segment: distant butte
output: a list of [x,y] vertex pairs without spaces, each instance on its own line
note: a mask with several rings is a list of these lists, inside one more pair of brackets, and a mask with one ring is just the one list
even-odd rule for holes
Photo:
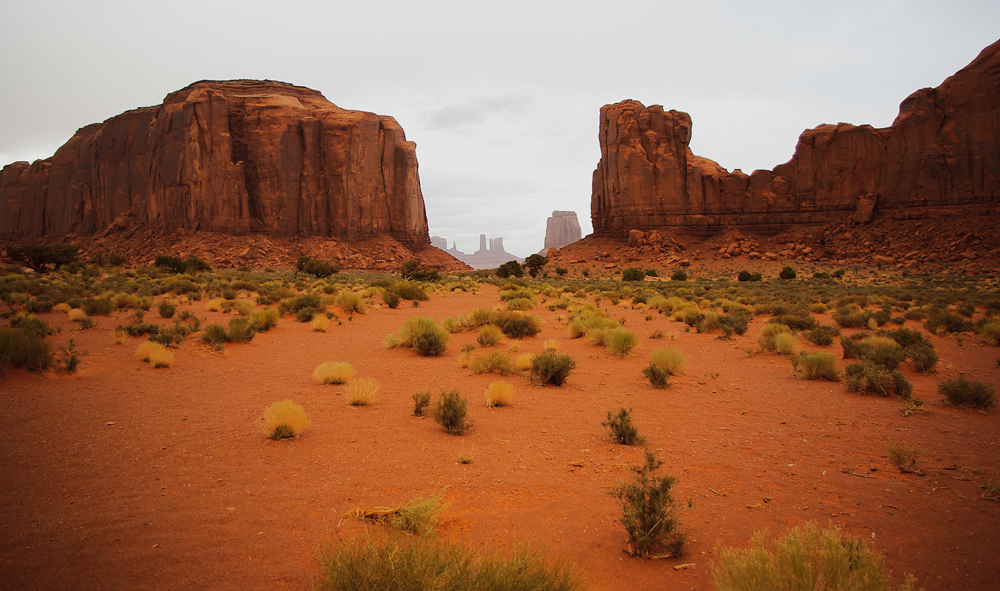
[[845,221],[866,222],[877,216],[905,219],[954,216],[954,206],[977,215],[995,215],[1000,199],[1000,56],[1000,40],[940,86],[918,90],[905,99],[892,126],[882,129],[847,124],[825,125],[802,132],[791,160],[770,170],[757,170],[748,176],[738,169],[730,173],[714,161],[693,155],[689,147],[693,122],[688,114],[629,100],[601,108],[599,138],[602,157],[593,175],[591,212],[595,236],[626,238],[631,231],[686,230],[709,235],[727,228],[758,229]]

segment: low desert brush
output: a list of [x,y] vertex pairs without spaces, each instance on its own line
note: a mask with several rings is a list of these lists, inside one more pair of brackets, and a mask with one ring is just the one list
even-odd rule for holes
[[439,522],[441,513],[447,505],[442,503],[443,492],[435,496],[415,498],[400,506],[394,507],[378,507],[367,509],[355,509],[349,512],[349,515],[366,522],[380,523],[401,531],[418,535],[428,535],[434,532]]
[[398,347],[411,348],[424,356],[438,356],[443,353],[450,338],[450,333],[432,319],[418,316],[412,316],[405,321],[403,327],[394,335],[389,335],[385,340],[386,346],[390,348]]
[[717,591],[751,591],[766,590],[809,591],[821,589],[851,591],[913,591],[915,581],[908,575],[899,587],[891,586],[891,572],[885,568],[883,557],[868,546],[864,539],[844,534],[835,525],[823,530],[813,522],[808,522],[776,540],[770,540],[766,530],[755,533],[746,549],[720,548],[718,552],[718,562],[712,566],[712,574]]
[[888,457],[891,463],[904,473],[914,471],[913,468],[920,454],[920,450],[916,446],[903,442],[891,442],[887,444]]
[[618,500],[622,513],[620,520],[628,535],[628,553],[633,556],[649,556],[656,552],[656,557],[681,557],[686,537],[680,530],[680,521],[677,515],[677,505],[670,494],[677,480],[672,476],[654,474],[663,464],[652,452],[645,450],[645,464],[635,469],[637,475],[633,481],[619,484],[607,493]]
[[206,304],[206,311],[217,312],[222,310],[222,306],[225,300],[221,298],[218,298],[209,300]]
[[81,321],[85,320],[89,318],[87,314],[83,310],[79,308],[73,308],[68,311],[67,316],[68,320],[73,321]]
[[888,370],[884,367],[863,361],[849,364],[844,371],[844,382],[848,392],[858,392],[886,396],[894,394],[903,398],[911,398],[913,386],[899,370]]
[[959,377],[947,379],[938,384],[938,392],[945,397],[947,403],[951,405],[984,410],[989,411],[995,404],[995,392],[990,385],[980,381],[968,380],[961,374]]
[[414,403],[413,416],[421,417],[424,416],[425,409],[429,406],[431,397],[429,390],[424,392],[417,392],[411,395]]
[[487,404],[490,407],[499,406],[497,407],[511,406],[514,396],[514,389],[512,385],[502,380],[498,380],[489,384],[485,392]]
[[311,423],[302,407],[291,400],[286,399],[272,404],[265,411],[261,428],[262,433],[275,440],[291,438],[302,433]]
[[327,361],[319,365],[314,369],[313,378],[320,384],[346,384],[355,378],[356,372],[350,363]]
[[996,320],[991,320],[982,324],[978,331],[987,343],[994,346],[1000,345],[1000,321]]
[[[54,354],[49,344],[43,340],[42,336],[26,332],[19,329],[0,328],[0,359],[13,366],[39,372],[48,369],[53,364]],[[0,362],[0,366],[5,364]]]
[[312,318],[311,325],[312,331],[321,332],[326,332],[329,326],[329,319],[324,315],[317,315]]
[[802,374],[803,379],[810,380],[815,380],[819,379],[831,381],[839,381],[840,377],[840,371],[836,356],[830,353],[816,352],[818,353],[803,353],[797,356],[797,368]]
[[517,356],[514,361],[514,370],[521,372],[530,370],[532,367],[535,354],[531,353],[526,353]]
[[351,381],[345,386],[345,401],[347,405],[354,406],[366,406],[372,404],[377,401],[381,386],[377,379],[373,378],[359,378]]
[[650,354],[649,359],[649,363],[667,372],[668,375],[677,375],[683,372],[686,362],[684,355],[680,350],[674,347],[663,347],[653,350]]
[[605,341],[605,345],[609,351],[615,355],[622,357],[630,355],[632,351],[638,344],[638,339],[635,333],[621,328],[617,328],[609,330]]
[[163,344],[151,341],[144,341],[138,348],[135,353],[136,358],[145,362],[150,362],[152,354],[155,351],[167,350]]
[[774,336],[774,348],[775,352],[781,355],[792,356],[798,354],[799,350],[797,339],[792,333],[780,333],[775,335]]
[[582,588],[579,577],[567,566],[560,562],[553,563],[539,554],[517,549],[509,556],[493,551],[482,553],[459,543],[416,536],[397,536],[381,537],[360,537],[331,546],[320,553],[320,575],[313,588],[317,591],[337,591],[351,589],[449,590],[470,589],[488,589],[496,591],[544,590],[549,591],[575,591]]
[[992,475],[985,477],[982,485],[983,491],[982,498],[986,500],[996,501],[1000,501],[1000,476],[993,474]]
[[502,375],[506,375],[512,373],[512,367],[510,359],[506,353],[498,350],[492,350],[481,355],[472,357],[470,363],[470,368],[475,374],[488,373],[498,373]]
[[638,445],[644,443],[645,439],[638,434],[638,430],[632,422],[631,416],[632,408],[626,409],[622,406],[617,413],[607,412],[607,420],[601,424],[607,429],[609,434],[615,442],[623,445]]
[[468,400],[461,397],[459,389],[448,391],[441,390],[440,397],[433,409],[433,419],[449,433],[458,435],[464,433],[473,426],[467,415],[467,408]]
[[167,368],[171,367],[174,361],[174,353],[161,345],[161,347],[151,351],[149,355],[149,361],[153,368]]
[[560,353],[553,351],[548,351],[534,356],[532,362],[531,374],[533,378],[538,379],[543,385],[550,384],[557,386],[561,386],[567,378],[571,370],[576,367],[575,362],[570,355]]
[[642,369],[642,373],[650,382],[652,386],[659,388],[667,388],[669,385],[669,372],[652,363]]
[[279,310],[271,307],[253,310],[248,316],[248,323],[256,332],[265,332],[278,325],[280,314]]
[[555,339],[546,339],[543,343],[543,351],[559,351],[560,346],[560,342]]
[[776,335],[781,334],[788,334],[792,331],[788,326],[780,324],[766,324],[761,329],[758,341],[762,350],[768,352],[773,352],[777,349],[776,340]]
[[480,327],[477,338],[477,342],[484,347],[497,345],[503,337],[503,333],[498,326],[488,324]]
[[361,295],[350,291],[341,291],[337,296],[335,302],[339,306],[347,313],[351,313],[366,314],[366,306]]

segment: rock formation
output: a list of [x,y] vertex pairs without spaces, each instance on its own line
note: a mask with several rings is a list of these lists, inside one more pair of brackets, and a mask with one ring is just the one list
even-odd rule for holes
[[454,243],[452,248],[443,250],[457,259],[475,269],[491,269],[496,268],[502,264],[513,260],[523,264],[524,259],[511,254],[505,251],[502,237],[487,239],[486,234],[481,234],[479,248],[475,253],[469,254],[460,251]]
[[0,172],[0,238],[17,239],[73,234],[86,235],[109,231],[124,224],[138,224],[164,231],[203,230],[233,234],[262,233],[273,236],[316,235],[353,240],[386,235],[417,249],[430,244],[413,142],[408,142],[394,118],[338,108],[316,91],[276,81],[200,81],[167,96],[162,105],[129,111],[98,124],[82,128],[48,160],[11,163]]
[[582,232],[578,221],[576,212],[572,211],[559,211],[557,210],[552,212],[552,216],[547,219],[544,247],[541,253],[544,255],[551,248],[560,248],[581,239]]
[[927,208],[976,204],[994,207],[1000,203],[1000,48],[999,40],[937,88],[918,90],[903,101],[893,125],[883,129],[845,124],[825,125],[802,132],[791,160],[770,170],[757,170],[748,176],[738,169],[730,172],[710,160],[693,155],[688,146],[692,127],[691,118],[685,113],[628,100],[601,108],[599,138],[602,157],[593,176],[591,211],[595,235],[626,237],[631,229],[645,230],[678,227],[709,229],[829,222],[853,217],[857,222],[870,220],[873,212],[887,211],[900,218],[921,217]]

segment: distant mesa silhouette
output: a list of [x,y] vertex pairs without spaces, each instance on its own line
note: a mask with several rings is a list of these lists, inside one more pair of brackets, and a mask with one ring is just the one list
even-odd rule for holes
[[486,234],[480,234],[480,249],[470,255],[458,250],[454,242],[452,248],[447,248],[447,239],[437,236],[431,237],[431,244],[446,252],[474,269],[492,269],[512,260],[523,263],[525,259],[508,253],[504,250],[502,237],[487,239]]

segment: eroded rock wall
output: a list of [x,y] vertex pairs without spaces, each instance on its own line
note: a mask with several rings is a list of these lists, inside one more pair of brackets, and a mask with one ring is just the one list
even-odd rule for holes
[[1000,202],[1000,41],[985,49],[976,59],[937,88],[919,90],[904,100],[893,126],[883,129],[845,124],[825,125],[802,132],[791,160],[770,170],[757,170],[748,176],[738,169],[730,172],[710,160],[693,155],[689,147],[692,119],[685,113],[628,100],[601,108],[599,138],[602,156],[593,176],[591,214],[596,235],[626,236],[630,229],[644,230],[676,226],[699,228],[816,223],[843,219],[862,209],[894,210],[898,216],[919,216],[919,208]]
[[551,248],[559,248],[581,239],[582,232],[579,223],[576,212],[572,211],[561,211],[557,210],[552,212],[552,216],[547,219],[543,253],[548,251]]
[[201,229],[236,234],[259,232],[277,236],[304,235],[332,236],[352,240],[387,234],[412,247],[430,244],[414,145],[393,118],[338,108],[316,91],[274,81],[202,81],[167,96],[161,106],[133,110],[80,130],[48,160],[7,165],[0,173],[0,231],[7,239],[102,232],[123,215],[131,221],[166,231]]

